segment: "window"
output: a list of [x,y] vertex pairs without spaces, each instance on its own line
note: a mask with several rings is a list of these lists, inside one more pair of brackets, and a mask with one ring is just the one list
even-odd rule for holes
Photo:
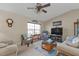
[[40,32],[41,26],[39,24],[27,23],[28,29],[28,37],[30,37],[32,35],[36,34],[40,34]]

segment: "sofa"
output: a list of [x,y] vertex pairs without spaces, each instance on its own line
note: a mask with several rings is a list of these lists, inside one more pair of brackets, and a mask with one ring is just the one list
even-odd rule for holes
[[14,44],[10,45],[9,45],[5,47],[1,48],[0,49],[0,56],[16,56],[17,54],[17,46]]
[[17,47],[17,43],[16,45],[8,36],[3,33],[0,33],[0,56],[11,56],[11,55],[13,56],[17,55],[17,49],[18,51]]
[[[62,54],[70,56],[79,56],[79,47],[78,48],[71,46],[70,46],[66,44],[68,42],[67,38],[63,43],[59,43],[58,41],[57,46],[57,55],[61,55]],[[79,42],[78,45],[79,46]]]

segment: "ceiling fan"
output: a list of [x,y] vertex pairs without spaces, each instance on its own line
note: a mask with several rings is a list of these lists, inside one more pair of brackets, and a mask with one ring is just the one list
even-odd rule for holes
[[51,6],[50,5],[50,3],[48,3],[44,5],[40,4],[42,3],[37,3],[35,7],[30,7],[26,9],[36,9],[37,13],[41,11],[45,13],[47,13],[47,12],[44,8]]

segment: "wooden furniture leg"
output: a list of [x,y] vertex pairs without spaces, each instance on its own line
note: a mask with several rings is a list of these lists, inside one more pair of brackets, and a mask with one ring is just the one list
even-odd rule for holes
[[27,43],[27,47],[29,47],[29,43]]

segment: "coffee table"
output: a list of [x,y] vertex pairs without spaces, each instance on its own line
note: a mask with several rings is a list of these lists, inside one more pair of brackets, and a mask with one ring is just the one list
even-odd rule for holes
[[54,43],[51,44],[47,43],[42,44],[42,48],[49,52],[58,45],[54,42]]

